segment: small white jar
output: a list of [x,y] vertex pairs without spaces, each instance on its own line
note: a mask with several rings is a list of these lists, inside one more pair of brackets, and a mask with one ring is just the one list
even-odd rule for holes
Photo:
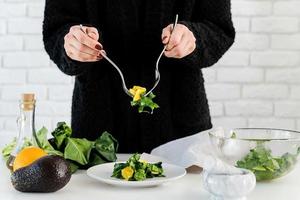
[[250,171],[245,169],[241,169],[241,173],[217,173],[211,172],[204,170],[203,173],[203,182],[205,190],[207,190],[211,195],[211,200],[247,200],[246,196],[255,188],[256,183],[256,179],[254,174]]

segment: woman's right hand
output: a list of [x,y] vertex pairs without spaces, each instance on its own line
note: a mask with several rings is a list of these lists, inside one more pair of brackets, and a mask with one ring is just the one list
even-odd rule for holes
[[98,41],[99,37],[99,34],[96,28],[83,26],[82,29],[83,27],[84,33],[81,29],[79,25],[76,25],[71,27],[68,34],[64,36],[64,46],[66,53],[71,59],[82,62],[95,62],[100,60],[103,58],[101,54],[101,52],[105,54],[105,50],[104,52],[103,47]]

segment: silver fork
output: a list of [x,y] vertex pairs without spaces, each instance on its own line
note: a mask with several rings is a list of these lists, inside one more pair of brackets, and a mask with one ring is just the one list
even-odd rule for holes
[[[100,53],[103,57],[104,58],[117,70],[121,78],[123,91],[129,96],[132,97],[132,95],[129,91],[126,85],[126,84],[123,73],[122,72],[118,66],[105,54],[100,51]],[[86,33],[83,28],[82,24],[80,24],[80,28],[82,32],[83,31],[86,35]]]
[[[160,81],[159,63],[161,58],[165,51],[167,47],[167,45],[165,45],[156,62],[155,77],[155,82],[153,88],[146,93],[145,96],[148,96],[157,86]],[[174,22],[171,34],[171,36],[174,30],[177,25],[178,21],[178,13],[175,18],[175,22]]]
[[[106,55],[100,51],[100,53],[103,57],[104,58],[117,70],[121,78],[122,82],[122,86],[123,90],[127,95],[131,97],[133,96],[129,91],[126,84],[125,79],[122,72],[118,66]],[[159,63],[161,58],[164,53],[166,49],[167,45],[165,45],[161,53],[158,58],[156,63],[155,76],[155,83],[152,89],[147,92],[145,96],[148,96],[157,86],[160,81]],[[175,22],[173,25],[172,34],[178,22],[178,15],[176,15]],[[80,28],[82,32],[86,33],[83,28],[82,24],[80,24]]]

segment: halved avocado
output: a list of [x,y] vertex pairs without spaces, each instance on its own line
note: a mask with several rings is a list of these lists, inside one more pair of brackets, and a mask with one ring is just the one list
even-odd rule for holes
[[30,165],[19,169],[13,172],[11,176],[11,181],[15,189],[22,192],[44,192],[42,193],[50,192],[54,192],[62,188],[70,181],[71,175],[71,171],[69,163],[62,157],[60,156],[48,155],[50,156],[45,156],[37,160]]

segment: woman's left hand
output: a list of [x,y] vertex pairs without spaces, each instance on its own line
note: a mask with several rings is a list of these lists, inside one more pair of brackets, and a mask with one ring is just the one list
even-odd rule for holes
[[192,53],[196,48],[196,39],[193,34],[186,26],[181,24],[177,24],[172,34],[172,30],[173,24],[170,24],[170,25],[163,29],[162,36],[162,40],[163,44],[167,44],[167,48],[165,52],[165,56],[171,58],[182,58]]

